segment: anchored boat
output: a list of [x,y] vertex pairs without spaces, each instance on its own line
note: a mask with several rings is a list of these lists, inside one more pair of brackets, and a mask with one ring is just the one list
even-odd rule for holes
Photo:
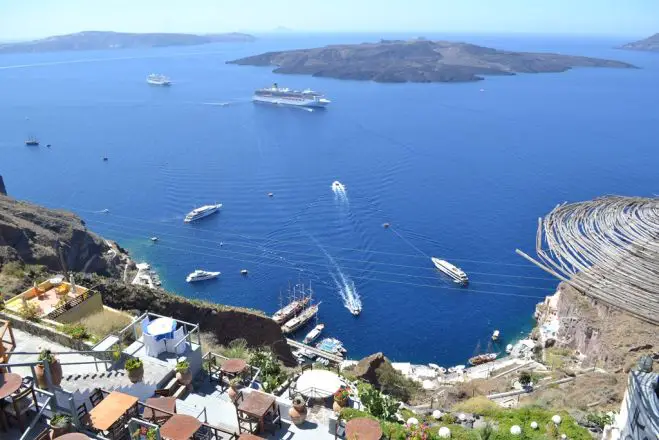
[[215,204],[213,205],[207,205],[197,208],[196,208],[187,214],[184,220],[185,223],[189,223],[200,219],[208,216],[219,211],[223,204]]
[[276,323],[280,325],[288,321],[307,306],[311,299],[308,295],[299,299],[291,301],[290,303],[273,314],[272,318]]
[[217,278],[222,272],[213,272],[202,270],[196,270],[189,274],[186,278],[186,282],[191,282],[202,281]]
[[303,340],[303,344],[308,344],[312,342],[318,338],[323,330],[325,326],[323,323],[317,325],[307,334]]
[[319,307],[320,303],[318,303],[309,307],[305,309],[298,315],[287,322],[282,326],[282,332],[285,334],[289,334],[294,332],[305,324],[315,316],[318,312]]
[[466,286],[468,283],[468,278],[464,271],[448,262],[444,260],[434,257],[431,258],[431,259],[436,268],[453,279],[454,282],[463,286]]
[[343,356],[347,351],[343,346],[343,343],[339,340],[335,338],[325,338],[316,345],[317,348],[323,351],[339,356]]

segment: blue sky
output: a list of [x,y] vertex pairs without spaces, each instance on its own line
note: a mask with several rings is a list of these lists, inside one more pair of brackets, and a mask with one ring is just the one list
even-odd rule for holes
[[507,33],[505,32],[644,36],[659,32],[659,0],[187,0],[0,0],[0,40],[15,40],[88,30],[106,30],[144,32],[208,32],[241,31],[264,32],[283,26],[299,31],[378,32]]

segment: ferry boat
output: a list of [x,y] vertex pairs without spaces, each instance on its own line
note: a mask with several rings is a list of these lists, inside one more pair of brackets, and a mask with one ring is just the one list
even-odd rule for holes
[[342,342],[335,338],[325,338],[316,345],[317,349],[339,356],[343,356],[347,351],[343,346]]
[[161,74],[155,74],[155,73],[147,76],[147,80],[146,78],[147,83],[154,85],[165,86],[170,86],[171,84],[171,80],[167,77]]
[[298,315],[285,323],[282,327],[282,332],[285,334],[289,334],[294,332],[305,324],[315,316],[318,312],[319,307],[320,303],[318,303],[309,307],[305,309]]
[[281,325],[289,320],[307,306],[311,299],[308,295],[300,299],[292,301],[287,305],[273,314],[272,318],[277,324]]
[[217,278],[222,272],[214,272],[202,270],[196,270],[189,274],[186,278],[186,282],[194,282],[207,280]]
[[323,330],[325,326],[323,323],[317,325],[307,334],[303,340],[303,344],[308,344],[312,342],[318,338]]
[[468,278],[464,271],[457,267],[451,264],[444,260],[434,257],[431,258],[431,259],[436,268],[445,274],[452,278],[455,283],[464,286],[468,285]]
[[282,105],[322,108],[326,107],[331,101],[327,99],[321,94],[309,89],[301,91],[284,88],[279,87],[277,83],[270,87],[258,89],[254,92],[253,99],[254,102]]
[[218,211],[222,206],[222,204],[215,204],[213,205],[207,205],[197,208],[196,208],[187,214],[183,222],[189,223],[195,221],[208,216]]
[[487,353],[483,354],[477,355],[469,359],[470,364],[475,366],[494,361],[497,357],[499,353]]

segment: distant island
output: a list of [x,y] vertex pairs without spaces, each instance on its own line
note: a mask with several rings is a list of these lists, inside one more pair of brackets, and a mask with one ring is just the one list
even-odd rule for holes
[[656,34],[644,39],[626,44],[620,47],[623,49],[634,50],[651,51],[655,51],[659,52],[659,33]]
[[547,53],[512,52],[458,42],[431,41],[420,38],[412,41],[384,40],[378,43],[367,43],[347,45],[332,45],[320,48],[270,52],[226,62],[232,64],[262,66],[276,66],[274,72],[288,74],[305,74],[322,77],[357,80],[372,80],[378,82],[456,82],[475,81],[485,79],[480,75],[512,75],[519,73],[562,72],[574,67],[597,67],[630,68],[635,66],[623,62],[594,58]]
[[241,33],[231,33],[200,35],[173,33],[127,33],[96,31],[86,31],[78,33],[56,36],[25,42],[16,42],[0,44],[0,54],[9,53],[43,52],[79,50],[95,50],[137,48],[197,45],[220,42],[251,42],[256,39],[252,35]]

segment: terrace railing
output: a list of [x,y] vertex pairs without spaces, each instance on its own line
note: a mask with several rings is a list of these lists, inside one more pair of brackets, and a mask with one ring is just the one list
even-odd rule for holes
[[[118,332],[117,335],[120,341],[132,340],[136,342],[141,334],[141,323],[146,319],[169,318],[165,316],[148,311],[136,318],[128,325]],[[181,320],[175,319],[176,323],[183,325],[185,329],[186,336],[173,347],[174,352],[182,342],[187,342],[191,344],[195,343],[199,346],[201,346],[201,338],[198,324],[194,324]]]
[[80,304],[86,301],[99,294],[97,291],[88,290],[66,302],[49,313],[44,317],[47,319],[54,320],[68,311]]

